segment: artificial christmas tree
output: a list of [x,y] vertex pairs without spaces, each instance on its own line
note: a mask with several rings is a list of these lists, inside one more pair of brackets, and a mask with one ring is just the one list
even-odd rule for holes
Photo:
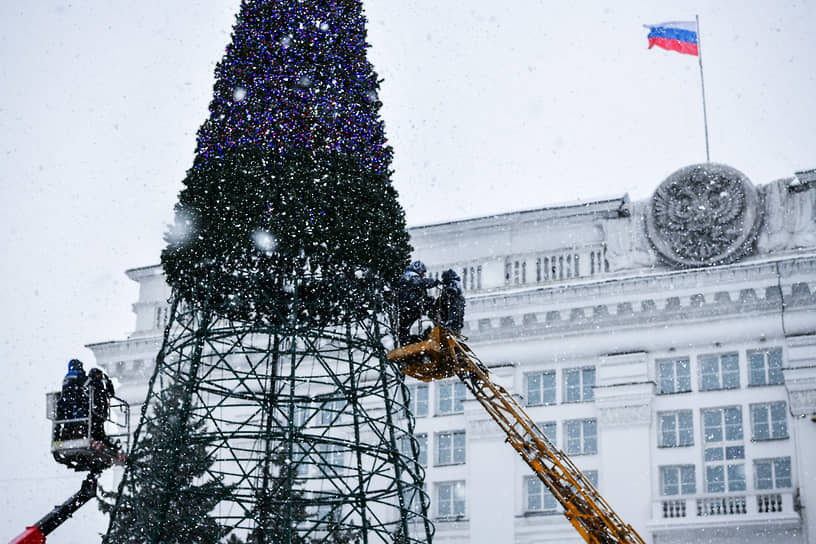
[[[408,399],[402,375],[387,359],[383,295],[406,266],[410,251],[402,211],[390,182],[390,152],[378,114],[377,77],[366,58],[365,21],[359,0],[244,1],[224,58],[218,65],[210,117],[199,130],[196,158],[184,182],[161,261],[173,291],[171,318],[150,384],[146,407],[153,405],[168,386],[185,391],[180,418],[203,423],[201,432],[177,434],[177,442],[161,453],[178,463],[192,443],[203,445],[213,462],[203,477],[219,480],[229,492],[211,511],[221,533],[250,542],[429,542],[431,532]],[[111,531],[120,523],[124,498],[140,494],[139,473],[129,466],[120,485],[117,502],[111,510]],[[154,487],[160,509],[174,501],[175,486],[171,479]],[[161,542],[161,518],[143,542]],[[145,409],[140,428],[151,424],[156,411]]]
[[[215,505],[231,493],[219,480],[205,477],[213,462],[203,445],[189,439],[184,441],[188,445],[181,459],[168,454],[180,441],[180,436],[192,437],[204,431],[204,422],[181,417],[183,412],[182,390],[174,386],[161,392],[153,405],[154,411],[143,430],[144,436],[130,454],[129,460],[132,485],[126,494],[119,497],[117,508],[117,520],[102,541],[106,544],[135,544],[150,541],[151,533],[159,526],[158,541],[169,544],[208,544],[218,542],[224,531],[210,514]],[[99,509],[109,513],[115,506],[111,501],[117,494],[103,491]],[[161,493],[168,493],[167,501],[162,501]],[[174,482],[171,490],[166,485],[167,481]]]

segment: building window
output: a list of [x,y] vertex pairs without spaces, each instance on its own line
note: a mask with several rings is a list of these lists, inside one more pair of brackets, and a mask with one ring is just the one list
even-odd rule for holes
[[169,307],[165,306],[158,306],[155,311],[155,329],[162,329],[167,326],[169,318]]
[[436,434],[437,452],[436,465],[439,466],[465,463],[465,431],[457,431],[453,432],[442,432]]
[[727,491],[744,491],[746,487],[744,466],[745,450],[743,443],[743,431],[741,407],[727,407],[726,408],[708,409],[702,411],[704,439],[704,457],[706,493],[721,493]]
[[564,388],[565,386],[564,402],[584,402],[594,400],[593,389],[595,382],[595,367],[585,367],[587,368],[568,369],[564,371]]
[[779,402],[760,404],[755,404],[751,405],[752,440],[756,441],[788,438],[787,421],[787,413],[786,402]]
[[508,261],[505,262],[505,283],[508,284],[511,282],[512,266],[512,262]]
[[696,493],[695,465],[677,465],[675,466],[666,466],[660,467],[661,489],[662,496],[692,495]]
[[414,416],[415,417],[427,417],[429,410],[429,386],[426,384],[415,384],[408,386],[410,395],[410,409]]
[[419,453],[417,461],[421,466],[426,467],[427,463],[428,437],[426,433],[416,434],[416,439],[418,443],[419,449]]
[[693,445],[693,429],[692,414],[691,410],[676,411],[678,412],[662,413],[658,414],[659,426],[658,447],[684,447]]
[[739,375],[739,358],[737,353],[725,353],[727,354],[704,355],[699,357],[701,377],[701,390],[706,391],[739,388],[740,384]]
[[476,268],[476,289],[481,289],[482,287],[482,267],[483,266],[479,265]]
[[558,508],[558,503],[554,496],[544,485],[538,477],[534,476],[525,476],[526,506],[526,511],[529,512],[555,513]]
[[750,378],[749,384],[753,386],[784,384],[784,378],[782,370],[782,351],[779,347],[774,349],[751,351],[748,352],[749,369]]
[[569,455],[585,455],[597,453],[597,423],[595,419],[588,419],[586,420],[578,420],[568,421],[564,422],[566,442],[566,453]]
[[345,410],[345,401],[341,400],[330,400],[323,403],[322,404],[320,412],[320,422],[322,426],[336,425],[342,416],[342,414]]
[[[427,465],[427,448],[428,442],[426,433],[415,434],[413,438],[416,439],[418,447],[418,456],[416,460],[421,466],[426,467]],[[411,437],[407,435],[400,438],[402,454],[412,460],[414,455],[411,444]]]
[[296,427],[305,427],[309,422],[314,414],[313,408],[307,404],[302,404],[294,406],[294,422],[293,422]]
[[342,471],[344,467],[345,453],[342,446],[330,444],[318,444],[318,451],[320,454],[321,464],[330,466],[333,473]]
[[667,394],[689,392],[691,391],[691,381],[690,362],[688,357],[676,359],[668,359],[658,360],[657,364],[659,384],[659,394]]
[[465,385],[460,382],[448,382],[439,384],[438,407],[437,413],[441,415],[463,413],[463,403],[465,396]]
[[599,474],[597,470],[585,470],[581,472],[583,475],[590,484],[597,489],[599,480]]
[[554,446],[558,443],[556,442],[557,434],[557,426],[555,421],[550,421],[548,422],[538,423],[537,425],[546,437],[552,444]]
[[335,523],[340,521],[342,517],[342,504],[328,502],[331,501],[328,494],[320,496],[323,498],[324,502],[319,502],[317,509],[317,518],[323,522]]
[[444,482],[438,483],[436,487],[437,493],[437,513],[440,518],[447,518],[460,517],[465,515],[465,481],[455,481],[453,482]]
[[784,458],[765,459],[755,461],[755,486],[757,490],[784,489],[792,487],[791,468],[790,457],[782,457]]
[[532,406],[548,404],[552,404],[556,402],[556,382],[555,371],[543,371],[545,372],[532,373],[526,375],[526,390],[527,405]]

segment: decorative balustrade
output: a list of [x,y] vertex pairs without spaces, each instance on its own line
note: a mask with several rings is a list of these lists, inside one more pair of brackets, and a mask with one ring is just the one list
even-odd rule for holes
[[794,503],[792,490],[782,492],[758,493],[748,493],[729,495],[713,495],[664,498],[653,502],[653,520],[662,522],[701,521],[708,519],[712,520],[726,517],[737,518],[760,517],[768,517],[784,514],[789,516],[794,514]]
[[696,506],[697,516],[713,516],[732,515],[747,514],[746,496],[725,496],[723,497],[707,497],[696,499]]

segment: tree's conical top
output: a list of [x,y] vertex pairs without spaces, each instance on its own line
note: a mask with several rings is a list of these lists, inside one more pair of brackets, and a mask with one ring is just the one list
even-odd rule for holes
[[366,56],[365,20],[359,0],[332,0],[310,1],[288,0],[245,0],[232,36],[233,40],[216,70],[217,81],[208,119],[198,134],[198,154],[205,158],[224,155],[230,149],[251,146],[269,147],[285,155],[292,150],[335,151],[355,156],[366,168],[383,173],[388,170],[392,150],[386,146],[383,123],[378,116],[379,107],[377,77]]
[[373,276],[388,282],[395,280],[406,264],[410,253],[403,212],[389,179],[391,150],[386,144],[379,108],[377,77],[366,57],[365,20],[359,0],[244,0],[233,33],[233,40],[216,70],[216,84],[209,118],[199,130],[196,160],[185,180],[162,260],[169,283],[190,303],[200,305],[205,301],[218,312],[233,317],[279,321],[286,318],[290,295],[286,285],[298,276],[302,302],[311,307],[312,318],[325,323],[348,311]]

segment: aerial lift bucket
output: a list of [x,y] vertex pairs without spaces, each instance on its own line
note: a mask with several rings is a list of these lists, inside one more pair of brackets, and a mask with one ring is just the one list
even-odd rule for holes
[[455,375],[455,368],[456,362],[452,354],[455,344],[450,341],[452,333],[442,326],[436,325],[431,331],[426,340],[404,346],[398,347],[388,354],[388,359],[397,364],[405,374],[425,382],[451,377]]

